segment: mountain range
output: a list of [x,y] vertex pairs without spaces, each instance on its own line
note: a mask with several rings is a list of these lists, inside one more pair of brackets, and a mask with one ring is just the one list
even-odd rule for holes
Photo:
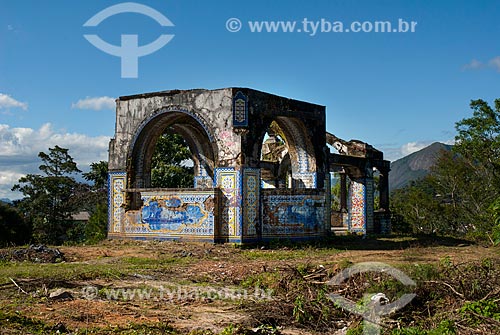
[[407,185],[412,181],[420,179],[426,176],[430,172],[430,168],[435,164],[441,150],[451,151],[452,146],[438,142],[436,142],[420,150],[391,163],[391,170],[389,176],[390,191],[401,188]]

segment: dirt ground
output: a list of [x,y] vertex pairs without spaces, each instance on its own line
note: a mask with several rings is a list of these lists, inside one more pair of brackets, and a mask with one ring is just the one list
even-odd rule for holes
[[[382,262],[395,266],[430,263],[438,263],[444,259],[457,263],[491,258],[498,259],[500,250],[453,240],[386,239],[370,240],[357,240],[341,239],[328,245],[274,246],[258,246],[251,248],[241,248],[228,245],[220,245],[174,242],[145,242],[112,240],[89,246],[67,246],[58,248],[64,255],[65,262],[55,264],[39,264],[5,261],[0,264],[0,311],[8,316],[17,315],[36,321],[40,320],[46,329],[77,334],[98,333],[106,331],[119,333],[137,324],[156,325],[160,323],[181,333],[193,333],[197,330],[219,333],[230,325],[244,325],[252,328],[260,324],[245,309],[255,301],[267,301],[272,305],[273,299],[266,291],[244,284],[264,273],[270,273],[280,268],[296,268],[302,264],[312,268],[324,268],[333,273],[340,264],[349,262],[353,264],[370,261]],[[10,321],[4,321],[0,334],[24,334],[27,330],[17,325],[8,326]],[[280,331],[285,334],[308,334],[313,332],[290,325],[281,325]],[[118,296],[110,296],[110,292],[118,292]],[[345,328],[337,334],[345,334]]]

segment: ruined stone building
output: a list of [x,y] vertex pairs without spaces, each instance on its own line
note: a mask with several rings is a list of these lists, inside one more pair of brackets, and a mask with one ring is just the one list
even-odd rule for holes
[[[277,239],[299,240],[324,237],[331,233],[331,228],[356,233],[387,232],[390,228],[388,201],[388,182],[389,162],[383,159],[383,154],[366,143],[355,141],[346,142],[325,131],[325,107],[282,97],[246,88],[226,88],[213,90],[174,90],[120,97],[116,103],[116,127],[109,151],[109,238],[175,239],[216,242],[249,243]],[[151,187],[151,163],[156,141],[167,129],[182,136],[190,148],[195,174],[193,187],[188,189],[157,189]],[[341,188],[339,213],[331,213],[331,172],[339,172]],[[374,212],[374,170],[379,176],[379,210]]]

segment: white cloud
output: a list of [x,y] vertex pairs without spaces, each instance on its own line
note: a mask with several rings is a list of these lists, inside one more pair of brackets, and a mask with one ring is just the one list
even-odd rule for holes
[[446,141],[440,142],[448,145],[455,145],[456,143],[455,139],[451,139]]
[[21,102],[17,100],[6,94],[0,93],[0,109],[16,108],[20,108],[24,110],[28,110],[28,104],[24,102]]
[[411,142],[404,144],[401,148],[401,152],[403,156],[406,156],[413,153],[418,151],[430,145],[433,142]]
[[488,61],[488,62],[484,63],[475,59],[471,60],[469,63],[462,66],[462,70],[477,70],[481,69],[486,68],[486,67],[495,69],[498,72],[500,72],[500,56],[496,56]]
[[83,134],[62,132],[54,131],[50,123],[46,123],[38,129],[26,128],[12,128],[8,125],[4,124],[0,124],[0,199],[5,197],[13,199],[20,198],[21,194],[10,191],[11,187],[17,182],[19,178],[29,173],[39,173],[38,167],[41,163],[38,157],[38,153],[42,151],[47,152],[49,148],[53,147],[57,145],[61,147],[69,149],[69,153],[74,159],[81,170],[87,170],[90,163],[102,160],[107,160],[107,150],[110,137],[106,136],[91,137]]
[[481,62],[475,59],[472,59],[470,63],[466,64],[461,68],[464,70],[472,70],[479,69],[485,66],[484,65],[482,62]]
[[492,59],[488,62],[488,65],[493,68],[498,72],[500,72],[500,56],[498,56]]
[[25,175],[25,174],[14,171],[3,171],[0,175],[0,198],[8,198],[12,200],[15,200],[23,197],[22,193],[15,191],[16,192],[11,191],[11,187],[18,182],[19,179]]
[[[396,146],[396,144],[381,145],[379,149],[384,153],[384,159],[388,160],[392,162],[418,151],[430,145],[436,141],[415,141],[413,142],[409,142],[404,144],[400,146]],[[445,141],[441,141],[441,143],[452,145],[456,142],[452,139]]]
[[100,110],[113,110],[115,107],[115,99],[107,96],[101,97],[87,97],[83,99],[78,100],[78,102],[72,104],[72,109],[82,109],[99,111]]

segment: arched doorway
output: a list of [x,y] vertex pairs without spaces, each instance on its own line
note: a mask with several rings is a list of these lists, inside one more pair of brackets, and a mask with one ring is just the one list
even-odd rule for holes
[[259,158],[259,166],[262,170],[263,188],[316,188],[318,184],[317,176],[316,153],[310,139],[306,128],[303,122],[299,119],[291,117],[277,117],[273,119],[266,120],[265,125],[260,132],[253,143],[254,149],[254,155]]
[[168,127],[158,139],[154,150],[151,165],[151,184],[152,188],[192,188],[194,184],[194,163],[192,159],[193,154],[183,137],[174,131],[172,127]]
[[205,127],[198,117],[184,110],[178,109],[163,108],[159,110],[141,124],[138,129],[130,147],[127,162],[128,187],[130,190],[127,200],[129,209],[137,209],[142,205],[138,193],[133,191],[135,189],[146,189],[152,187],[151,178],[151,174],[152,160],[158,139],[167,131],[171,133],[180,135],[184,140],[190,150],[194,168],[194,184],[190,187],[197,188],[203,188],[212,187],[212,183],[214,172],[214,164],[216,157],[213,141],[213,137]]

